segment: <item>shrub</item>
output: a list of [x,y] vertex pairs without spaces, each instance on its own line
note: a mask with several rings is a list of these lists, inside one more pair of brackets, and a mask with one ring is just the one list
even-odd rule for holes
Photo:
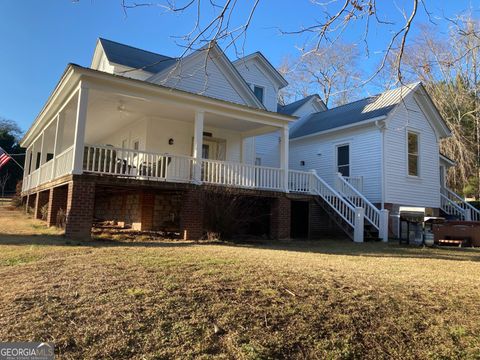
[[12,205],[17,208],[19,208],[23,206],[22,198],[21,194],[22,188],[22,180],[21,180],[17,182],[15,195],[14,196],[12,199]]
[[41,220],[46,221],[48,216],[48,204],[43,205],[40,209],[41,219]]
[[56,226],[60,228],[65,228],[66,218],[66,212],[61,208],[60,208],[57,213],[56,222]]

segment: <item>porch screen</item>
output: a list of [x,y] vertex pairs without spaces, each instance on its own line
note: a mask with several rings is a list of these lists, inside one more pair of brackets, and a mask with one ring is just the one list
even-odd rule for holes
[[337,147],[337,171],[343,175],[341,176],[346,176],[346,177],[350,176],[349,152],[349,145],[342,145]]

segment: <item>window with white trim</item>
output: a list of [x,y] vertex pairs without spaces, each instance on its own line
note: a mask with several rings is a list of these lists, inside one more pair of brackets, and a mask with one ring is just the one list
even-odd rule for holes
[[253,85],[253,91],[258,100],[263,104],[264,100],[264,87],[259,86],[255,85]]
[[346,177],[350,176],[350,157],[349,144],[343,144],[345,145],[341,145],[337,146],[337,172],[342,174],[342,176],[346,176]]
[[408,138],[408,144],[407,148],[408,156],[408,176],[419,176],[419,138],[418,134],[414,132],[409,131],[407,134]]

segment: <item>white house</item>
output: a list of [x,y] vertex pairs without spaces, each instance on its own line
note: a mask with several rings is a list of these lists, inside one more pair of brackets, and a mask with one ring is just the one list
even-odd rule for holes
[[[391,119],[380,110],[367,111],[370,116],[354,125],[347,120],[344,126],[332,125],[331,130],[316,127],[336,120],[327,117],[336,111],[327,109],[316,95],[282,107],[277,106],[278,91],[288,84],[260,52],[232,62],[216,44],[212,43],[179,59],[99,38],[90,68],[69,64],[51,95],[20,143],[28,150],[22,189],[27,208],[33,208],[37,218],[46,212],[48,224],[55,225],[59,214],[66,213],[66,236],[89,236],[94,221],[103,221],[140,230],[177,229],[187,238],[200,238],[207,230],[205,208],[212,191],[230,191],[232,187],[239,195],[260,198],[269,208],[269,222],[265,227],[272,238],[286,238],[291,236],[291,224],[298,228],[295,203],[301,202],[309,207],[309,222],[299,224],[309,229],[331,218],[356,241],[363,241],[366,225],[375,227],[380,238],[387,239],[388,211],[371,203],[398,204],[399,195],[396,174],[387,172],[384,163],[395,164],[400,171],[406,162],[405,154],[395,158],[394,150],[380,151],[381,146],[398,139],[390,134],[406,116],[398,104],[389,103],[397,115]],[[415,95],[399,97],[429,111],[429,121],[422,127],[413,120],[409,128],[417,137],[416,147],[408,157],[417,163],[418,176],[407,179],[420,186],[417,193],[433,190],[437,195],[431,202],[406,204],[439,208],[438,156],[434,163],[425,162],[425,153],[435,150],[438,155],[438,139],[449,134],[448,130],[428,102]],[[328,165],[327,160],[333,151],[341,155],[341,163]],[[361,161],[356,159],[357,148],[372,148]],[[334,187],[336,171],[342,171],[346,177],[340,177],[342,187]],[[362,184],[366,197],[351,185]],[[365,131],[367,142],[354,131]],[[437,170],[437,183],[429,181]],[[436,132],[428,132],[428,122]],[[386,184],[385,190],[374,188]],[[420,86],[412,94],[423,91]]]
[[[447,188],[445,181],[446,169],[455,163],[439,153],[439,142],[450,135],[450,131],[423,87],[420,83],[408,85],[338,107],[304,115],[290,126],[290,169],[303,170],[315,170],[320,177],[346,197],[358,199],[361,195],[377,209],[389,209],[391,218],[390,225],[391,235],[400,236],[399,216],[404,212],[408,213],[415,212],[430,216],[438,216],[440,211],[467,220],[480,220],[480,213]],[[269,134],[256,138],[257,157],[269,147]],[[273,162],[278,164],[278,157],[272,152],[263,156]],[[357,193],[347,186],[347,182],[355,187]]]

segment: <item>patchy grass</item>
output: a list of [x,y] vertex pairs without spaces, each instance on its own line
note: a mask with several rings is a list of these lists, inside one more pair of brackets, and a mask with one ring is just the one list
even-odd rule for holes
[[240,245],[165,241],[136,242],[116,241],[73,242],[62,238],[59,231],[48,229],[16,212],[2,212],[0,216],[0,290],[0,338],[4,341],[38,340],[54,342],[62,359],[99,358],[114,359],[127,358],[242,359],[313,358],[324,359],[381,358],[421,359],[438,358],[480,358],[480,279],[480,252],[474,249],[425,249],[378,243],[356,244],[346,241],[323,240],[315,242],[267,242]]

